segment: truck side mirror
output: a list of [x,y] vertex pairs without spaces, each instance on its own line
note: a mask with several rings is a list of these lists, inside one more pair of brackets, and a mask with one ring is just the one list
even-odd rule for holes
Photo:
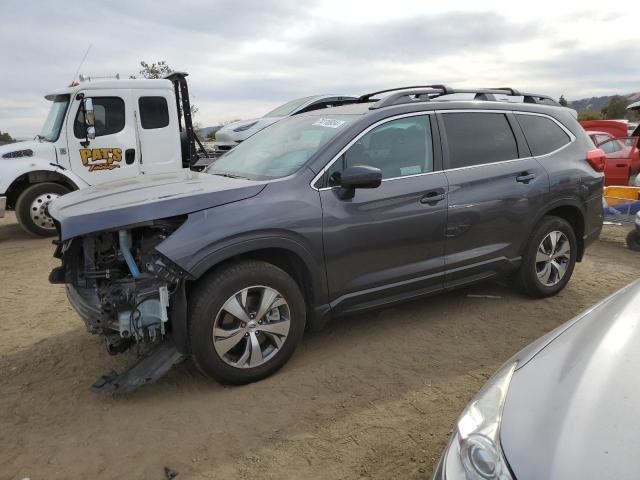
[[95,121],[93,103],[91,98],[85,97],[83,100],[84,120],[86,133],[86,138],[89,140],[95,139]]

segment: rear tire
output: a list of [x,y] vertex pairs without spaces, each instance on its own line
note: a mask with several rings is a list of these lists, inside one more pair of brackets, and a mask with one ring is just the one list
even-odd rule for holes
[[546,216],[537,225],[526,248],[519,271],[517,273],[517,281],[522,291],[535,298],[541,298],[555,295],[565,287],[571,277],[576,263],[578,246],[575,233],[572,226],[565,220],[559,217],[551,216]]
[[52,220],[46,211],[46,207],[50,201],[60,196],[70,192],[68,188],[60,184],[49,182],[33,184],[23,191],[18,198],[15,208],[16,217],[22,229],[31,235],[44,237],[56,235],[56,230]]
[[626,241],[628,248],[634,251],[640,251],[640,231],[635,230],[631,230],[633,231],[630,231],[626,238]]
[[245,261],[225,266],[202,278],[189,300],[189,328],[191,348],[194,363],[206,375],[225,383],[244,384],[262,379],[274,373],[288,361],[302,337],[305,325],[306,310],[303,296],[298,285],[286,272],[271,264],[261,261]]

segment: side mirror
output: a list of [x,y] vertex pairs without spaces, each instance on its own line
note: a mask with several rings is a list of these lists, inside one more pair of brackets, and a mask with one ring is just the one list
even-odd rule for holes
[[86,96],[83,100],[83,104],[84,120],[87,140],[95,139],[95,120],[93,104],[92,99]]
[[338,197],[344,200],[352,198],[354,197],[356,188],[376,188],[381,185],[382,177],[382,173],[380,169],[374,167],[363,165],[357,165],[346,168],[342,173],[340,181],[340,187],[338,191]]

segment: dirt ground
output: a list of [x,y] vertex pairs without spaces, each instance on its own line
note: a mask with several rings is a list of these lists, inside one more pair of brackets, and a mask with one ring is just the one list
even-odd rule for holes
[[[567,288],[555,298],[533,301],[513,291],[505,284],[493,282],[332,323],[323,333],[306,336],[293,358],[277,375],[258,383],[241,387],[225,387],[201,376],[188,362],[177,366],[162,380],[125,399],[93,394],[88,386],[106,370],[122,368],[132,356],[109,357],[98,339],[86,333],[80,320],[68,304],[62,287],[47,284],[48,272],[56,265],[50,239],[32,239],[22,233],[11,214],[0,223],[0,479],[164,479],[164,466],[179,472],[178,479],[291,479],[429,478],[459,413],[489,375],[519,349],[640,275],[640,254],[629,251],[623,244],[625,230],[608,227],[577,269]],[[501,298],[472,298],[467,295],[493,295]]]

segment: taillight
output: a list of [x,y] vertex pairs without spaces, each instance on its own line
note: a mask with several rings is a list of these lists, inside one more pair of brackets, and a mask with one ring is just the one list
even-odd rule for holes
[[603,172],[605,168],[605,164],[606,154],[601,149],[597,148],[596,149],[590,150],[587,154],[586,159],[593,169],[599,172]]

